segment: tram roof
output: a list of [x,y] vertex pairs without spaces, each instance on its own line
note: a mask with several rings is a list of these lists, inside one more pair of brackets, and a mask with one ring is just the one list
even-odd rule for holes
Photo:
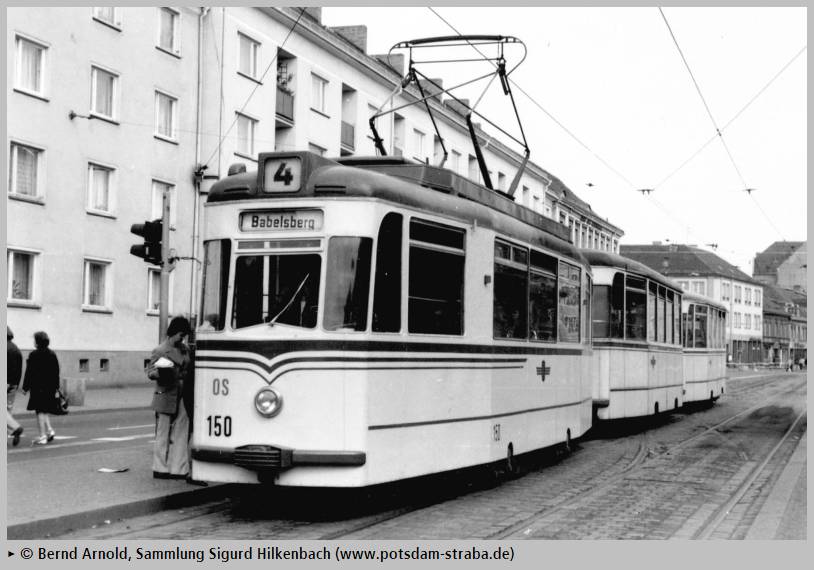
[[581,249],[582,254],[592,266],[611,267],[618,268],[631,273],[635,273],[656,281],[661,284],[672,288],[681,291],[681,287],[676,282],[647,266],[635,260],[616,254],[608,252],[595,250]]
[[[544,247],[587,263],[580,255],[580,250],[571,243],[568,228],[524,206],[515,203],[511,197],[502,192],[488,189],[446,169],[410,161],[399,157],[345,157],[333,160],[305,151],[281,153],[261,153],[258,162],[258,170],[233,174],[219,181],[212,186],[207,199],[208,203],[236,201],[302,198],[363,197],[376,198],[448,216],[490,228],[520,240]],[[263,191],[263,174],[265,161],[297,158],[301,161],[302,187],[295,192],[271,193]]]
[[684,290],[683,295],[684,300],[692,303],[708,305],[728,313],[728,308],[723,304],[706,296]]

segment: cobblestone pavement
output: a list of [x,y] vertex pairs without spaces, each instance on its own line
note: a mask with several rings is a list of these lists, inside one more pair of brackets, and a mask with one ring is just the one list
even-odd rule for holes
[[[619,422],[596,429],[567,456],[548,451],[525,458],[523,475],[497,484],[487,470],[432,478],[360,492],[274,489],[263,498],[253,486],[244,497],[122,521],[100,528],[73,532],[58,538],[250,539],[306,539],[412,540],[510,538],[515,539],[590,539],[743,538],[805,429],[805,377],[780,375],[729,382],[727,395],[713,407],[662,415],[656,421]],[[762,469],[756,470],[801,413],[794,432]],[[735,493],[741,498],[725,509]],[[708,429],[740,413],[727,424]]]

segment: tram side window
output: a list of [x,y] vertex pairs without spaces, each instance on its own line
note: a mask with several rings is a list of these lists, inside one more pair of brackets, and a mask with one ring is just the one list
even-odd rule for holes
[[372,329],[376,332],[399,332],[401,328],[401,280],[402,250],[402,232],[403,218],[401,214],[389,213],[384,218],[380,227],[377,241],[375,285],[373,306]]
[[687,312],[682,314],[683,345],[685,348],[689,348],[693,347],[693,318],[695,305],[691,304],[688,307]]
[[707,316],[707,307],[695,305],[694,324],[694,341],[693,346],[697,348],[707,348],[707,325],[708,321]]
[[625,338],[631,340],[646,340],[647,311],[646,302],[647,304],[646,282],[644,279],[628,276],[626,280],[625,295],[626,293],[625,314]]
[[606,285],[594,285],[592,290],[593,298],[593,319],[592,334],[593,338],[610,338],[610,295],[611,287]]
[[528,338],[527,315],[528,253],[526,249],[517,247],[497,240],[495,244],[493,319],[493,329],[495,338],[516,338],[523,339]]
[[410,243],[408,309],[408,330],[412,333],[463,335],[463,308],[465,245],[465,231],[456,228],[421,220],[413,219],[410,223]]
[[560,261],[559,266],[559,281],[558,341],[563,342],[579,342],[580,338],[580,281],[581,277],[579,267]]
[[231,243],[227,238],[219,240],[211,240],[204,242],[204,262],[202,282],[202,296],[199,326],[201,330],[223,330],[225,323]]
[[530,338],[534,340],[556,341],[557,305],[557,283],[556,278],[558,259],[533,250],[530,254],[529,297],[529,316]]
[[582,290],[582,313],[583,332],[582,334],[583,342],[588,342],[591,337],[591,331],[592,305],[591,296],[592,282],[591,278],[586,272],[584,275],[584,280]]
[[681,345],[682,342],[681,337],[682,315],[681,317],[682,298],[679,292],[674,294],[674,318],[673,322],[674,328],[674,344]]
[[673,337],[675,328],[674,325],[675,318],[674,309],[674,292],[670,290],[666,290],[666,306],[665,341],[671,344],[676,344],[679,342]]
[[647,339],[650,341],[656,341],[657,320],[656,319],[656,299],[657,285],[650,281],[648,290],[647,307],[648,322],[647,331]]
[[662,286],[658,286],[657,311],[657,342],[665,343],[666,300],[666,289]]
[[357,237],[333,237],[329,240],[326,274],[330,276],[326,283],[323,327],[329,331],[364,331],[367,327],[367,315],[370,279],[372,239]]
[[232,312],[232,328],[242,328],[263,323],[287,325],[308,328],[316,327],[321,260],[319,254],[308,254],[248,255],[237,257],[235,265],[235,282]]

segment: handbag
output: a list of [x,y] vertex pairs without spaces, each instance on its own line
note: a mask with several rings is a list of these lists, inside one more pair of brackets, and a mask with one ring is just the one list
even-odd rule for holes
[[61,390],[57,389],[55,393],[55,402],[54,415],[64,415],[68,413],[68,409],[69,405],[67,397],[63,394]]

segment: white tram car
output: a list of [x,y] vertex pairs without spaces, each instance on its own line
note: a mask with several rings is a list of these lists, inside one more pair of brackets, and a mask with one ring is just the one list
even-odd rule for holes
[[682,291],[678,285],[643,264],[616,254],[590,250],[581,251],[592,267],[593,279],[592,303],[593,369],[593,397],[596,416],[600,421],[653,415],[683,406],[683,359],[681,337],[681,307]]
[[726,343],[725,338],[727,310],[725,306],[709,298],[685,291],[682,301],[682,324],[684,363],[685,403],[704,401],[713,402],[724,394],[726,375]]
[[192,454],[194,478],[211,482],[270,483],[292,486],[359,487],[498,461],[512,463],[514,455],[577,439],[591,427],[590,267],[569,240],[566,229],[504,196],[446,170],[392,158],[348,158],[334,161],[306,152],[260,154],[257,173],[238,172],[213,185],[205,207],[202,307],[196,334],[196,388]]

